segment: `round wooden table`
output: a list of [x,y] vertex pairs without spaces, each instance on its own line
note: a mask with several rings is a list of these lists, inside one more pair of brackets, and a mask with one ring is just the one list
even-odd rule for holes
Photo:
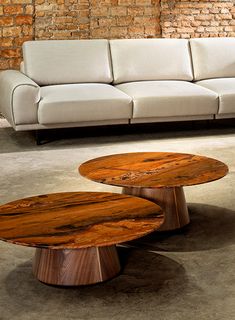
[[163,223],[163,214],[161,208],[152,202],[132,196],[112,193],[90,192],[70,192],[36,196],[19,200],[0,206],[0,239],[12,243],[37,248],[33,264],[33,273],[42,282],[55,285],[80,285],[97,283],[112,278],[120,272],[120,266],[115,244],[138,238],[155,230]]
[[163,224],[159,230],[164,231],[180,228],[189,223],[190,220],[183,190],[183,186],[189,186],[213,181],[221,178],[228,173],[228,167],[223,163],[215,159],[191,154],[163,152],[140,152],[136,153],[131,153],[117,154],[96,158],[88,161],[84,163],[78,168],[81,175],[94,181],[106,184],[123,187],[123,193],[137,196],[145,198],[155,202],[163,208],[165,215],[165,219]]

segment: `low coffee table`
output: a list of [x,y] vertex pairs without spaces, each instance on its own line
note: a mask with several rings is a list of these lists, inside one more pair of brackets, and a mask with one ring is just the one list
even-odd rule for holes
[[33,264],[33,273],[42,282],[55,285],[81,285],[97,283],[112,278],[120,272],[120,266],[115,244],[138,238],[159,228],[163,221],[163,213],[159,206],[147,200],[131,196],[112,193],[88,192],[70,192],[36,196],[19,200],[0,206],[0,239],[12,243],[37,248]]
[[219,179],[226,175],[228,171],[228,167],[223,163],[217,160],[207,157],[190,154],[163,152],[140,152],[138,153],[132,153],[116,154],[93,159],[82,164],[79,168],[80,174],[94,181],[106,184],[123,187],[123,193],[142,197],[153,201],[161,206],[165,214],[165,219],[163,225],[159,230],[164,231],[180,228],[189,223],[190,220],[183,190],[183,186],[188,186],[205,183]]

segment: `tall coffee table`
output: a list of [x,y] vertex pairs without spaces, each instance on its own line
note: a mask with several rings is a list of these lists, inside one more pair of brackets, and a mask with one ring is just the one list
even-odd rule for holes
[[111,193],[85,192],[70,192],[44,195],[22,199],[0,206],[0,239],[12,243],[37,248],[33,264],[33,273],[42,282],[55,285],[80,285],[96,283],[112,278],[120,272],[120,266],[116,249],[116,244],[138,238],[159,228],[163,221],[163,216],[161,208],[155,204],[147,200],[131,196]]
[[189,223],[190,220],[183,190],[183,186],[188,186],[200,184],[216,180],[221,178],[227,174],[228,168],[225,164],[217,160],[210,158],[191,154],[162,152],[141,152],[137,153],[132,153],[116,154],[93,159],[82,164],[79,168],[80,174],[94,181],[106,184],[123,187],[123,193],[137,196],[145,198],[155,202],[163,208],[165,215],[165,219],[163,225],[159,230],[164,231],[180,228]]

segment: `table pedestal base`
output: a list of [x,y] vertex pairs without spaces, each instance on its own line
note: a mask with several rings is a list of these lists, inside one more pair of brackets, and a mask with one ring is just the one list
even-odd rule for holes
[[118,255],[115,246],[108,246],[106,247],[94,247],[82,249],[67,249],[63,250],[57,249],[44,249],[37,248],[36,251],[33,263],[33,273],[37,279],[48,284],[67,286],[86,285],[101,282],[112,278],[120,272],[120,265]]
[[159,188],[153,188],[123,187],[123,193],[126,194],[141,197],[147,199],[156,203],[163,209],[164,213],[164,217],[165,219],[162,225],[157,231],[166,231],[173,230],[181,228],[186,225],[190,222],[190,220],[186,203],[184,194],[183,187]]

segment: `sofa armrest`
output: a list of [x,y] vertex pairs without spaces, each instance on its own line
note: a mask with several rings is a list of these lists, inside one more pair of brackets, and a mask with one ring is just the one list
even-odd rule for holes
[[0,72],[0,111],[10,123],[14,127],[19,124],[38,123],[37,110],[37,105],[40,99],[40,88],[35,82],[19,71],[13,70],[9,70]]

